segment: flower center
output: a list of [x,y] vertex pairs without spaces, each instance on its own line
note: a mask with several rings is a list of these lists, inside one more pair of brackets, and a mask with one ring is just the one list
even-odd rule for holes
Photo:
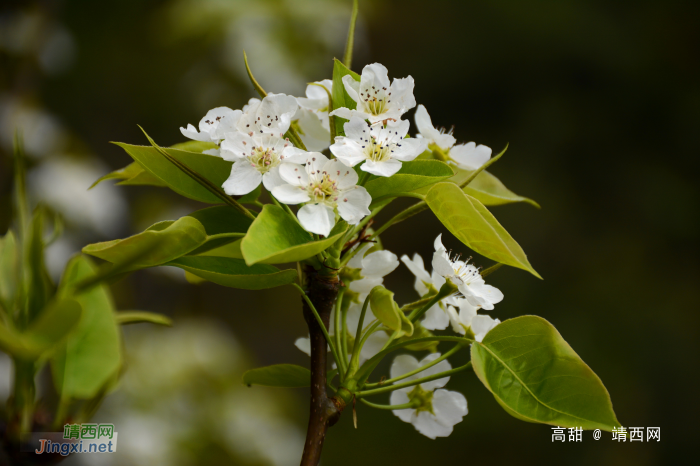
[[375,162],[380,162],[385,161],[389,159],[392,151],[393,144],[388,143],[384,141],[379,141],[373,136],[371,136],[366,149],[366,154],[369,159]]
[[330,205],[335,206],[338,196],[337,182],[331,178],[327,173],[319,173],[321,177],[311,178],[308,186],[307,191],[313,202],[318,203],[324,203]]
[[391,94],[386,92],[387,88],[377,88],[374,86],[366,88],[360,92],[360,97],[371,114],[376,115],[380,115],[386,111],[387,104],[392,101],[389,98]]
[[416,412],[426,411],[434,415],[432,403],[433,396],[434,392],[424,390],[420,385],[416,385],[412,391],[408,393],[409,400],[416,405]]
[[273,149],[269,148],[255,147],[248,158],[252,166],[256,168],[261,173],[267,173],[272,168],[279,165],[280,159],[277,153]]

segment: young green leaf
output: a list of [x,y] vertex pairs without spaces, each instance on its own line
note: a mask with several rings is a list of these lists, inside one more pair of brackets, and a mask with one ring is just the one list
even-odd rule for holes
[[[511,191],[495,176],[488,171],[484,170],[477,175],[467,186],[463,188],[464,192],[477,199],[486,206],[492,206],[501,205],[518,202],[526,202],[540,209],[539,204],[531,199],[518,195]],[[457,168],[455,168],[455,175],[448,180],[458,185],[462,184],[471,176],[473,172]]]
[[[77,294],[74,298],[84,308],[84,316],[75,330],[62,347],[51,359],[51,365],[55,385],[60,394],[64,397],[80,399],[88,399],[96,395],[102,387],[120,368],[122,359],[120,334],[115,318],[115,310],[107,285],[103,284],[94,287],[85,292]],[[97,269],[89,258],[79,254],[69,262],[64,272],[59,289],[59,295],[70,296],[72,287],[85,279],[95,275]]]
[[207,150],[213,149],[217,149],[220,147],[218,145],[212,142],[208,142],[192,140],[189,140],[184,142],[175,144],[171,146],[172,149],[176,149],[190,152],[201,153]]
[[124,325],[138,323],[150,323],[172,327],[173,324],[172,319],[161,314],[143,311],[122,311],[116,313],[115,316],[116,322],[121,325]]
[[[220,204],[222,200],[200,184],[163,156],[154,146],[139,146],[120,143],[114,143],[122,148],[137,162],[146,170],[171,189],[181,195],[204,203]],[[220,187],[227,180],[231,170],[232,162],[226,161],[219,157],[198,153],[169,148],[165,150],[170,156],[184,164],[215,185]]]
[[397,304],[393,299],[394,293],[380,285],[373,288],[370,293],[369,297],[370,301],[370,309],[377,319],[388,328],[398,332],[396,337],[405,336],[412,336],[414,329],[413,324],[408,320]]
[[289,364],[278,364],[250,370],[244,373],[242,378],[243,384],[250,386],[255,385],[292,388],[295,387],[306,387],[310,386],[311,375],[309,369],[297,365]]
[[492,393],[498,402],[508,413],[521,420],[567,427],[582,427],[586,429],[600,429],[609,431],[620,424],[616,418],[608,392],[599,378],[580,358],[548,321],[536,316],[521,316],[501,323],[491,330],[481,342],[474,342],[471,349],[471,356],[474,370],[481,381]]
[[[333,80],[332,94],[333,98],[333,108],[336,109],[344,107],[352,109],[356,109],[356,102],[348,95],[346,90],[342,81],[343,76],[347,75],[351,75],[356,81],[360,81],[360,76],[356,73],[352,71],[337,59],[334,59]],[[335,121],[336,132],[338,136],[345,136],[344,129],[344,125],[348,120],[338,117],[334,117]]]
[[329,247],[344,234],[347,227],[346,222],[339,221],[331,232],[329,237],[315,242],[312,236],[300,226],[298,222],[282,208],[268,203],[257,217],[250,227],[241,244],[241,250],[246,261],[250,265],[261,263],[276,264],[300,261],[316,255]]
[[6,235],[0,239],[0,304],[9,314],[14,308],[14,304],[17,293],[18,282],[17,281],[17,264],[18,256],[17,245],[13,231],[8,231]]
[[405,193],[410,193],[420,188],[429,186],[452,177],[454,173],[451,167],[443,162],[435,160],[416,160],[408,162],[403,162],[401,168],[397,173],[390,177],[380,177],[372,175],[364,185],[374,201],[384,197],[397,197]]
[[206,241],[200,246],[188,254],[197,255],[225,245],[243,238],[253,221],[234,208],[229,206],[215,206],[196,211],[187,216],[197,219],[201,223],[205,230],[207,235]]
[[204,256],[189,256],[177,259],[165,264],[183,269],[191,274],[220,285],[234,288],[255,290],[271,288],[292,283],[297,279],[297,273],[296,269],[280,270],[270,265],[260,264],[249,266],[242,260],[222,257]]
[[456,184],[448,182],[442,182],[433,186],[426,195],[425,201],[436,216],[450,232],[467,246],[476,252],[498,262],[525,270],[540,278],[539,274],[533,269],[521,247],[499,223],[491,213],[476,199],[464,193]]
[[47,211],[44,206],[40,205],[35,208],[32,216],[28,241],[25,245],[26,249],[26,256],[25,273],[29,276],[27,293],[28,295],[28,314],[30,322],[40,313],[54,294],[54,285],[49,275],[45,265],[45,246],[43,238],[45,222],[44,221],[47,216]]
[[186,216],[170,224],[159,223],[154,229],[150,229],[125,239],[120,239],[88,245],[83,248],[84,253],[100,258],[118,266],[138,256],[137,260],[129,266],[127,270],[135,270],[160,265],[187,254],[204,244],[208,237],[203,225],[195,218]]

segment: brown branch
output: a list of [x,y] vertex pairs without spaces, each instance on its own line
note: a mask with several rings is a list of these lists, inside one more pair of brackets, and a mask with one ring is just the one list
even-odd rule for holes
[[[319,325],[313,313],[304,300],[302,300],[304,317],[309,328],[311,353],[311,362],[310,413],[306,440],[300,466],[316,466],[319,462],[327,428],[335,424],[345,406],[345,402],[339,397],[329,398],[327,392],[327,342]],[[319,314],[324,325],[329,328],[330,317],[339,288],[339,282],[336,275],[328,276],[322,275],[310,267],[306,272],[307,281],[306,288],[307,295]]]

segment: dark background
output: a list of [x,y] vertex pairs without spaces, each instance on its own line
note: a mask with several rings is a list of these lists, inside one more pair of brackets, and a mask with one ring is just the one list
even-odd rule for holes
[[[504,319],[532,313],[548,319],[605,383],[623,426],[661,426],[660,443],[614,444],[607,433],[598,442],[586,431],[582,444],[552,444],[550,426],[522,423],[504,412],[471,372],[454,377],[448,386],[467,395],[469,414],[448,439],[429,440],[390,414],[358,405],[359,430],[353,430],[350,412],[328,433],[324,464],[507,464],[679,464],[697,435],[691,421],[697,419],[698,315],[698,129],[700,125],[700,2],[684,1],[379,1],[361,3],[355,71],[376,60],[386,65],[392,77],[414,76],[416,100],[427,107],[436,126],[453,126],[456,139],[486,144],[498,152],[509,142],[508,153],[490,170],[512,190],[540,202],[542,210],[523,204],[496,207],[491,210],[521,245],[544,281],[510,267],[488,278],[506,297],[490,315]],[[178,127],[197,122],[208,108],[221,105],[239,108],[254,94],[246,81],[226,63],[243,59],[222,45],[231,30],[195,8],[190,22],[204,21],[197,27],[179,24],[171,12],[185,2],[139,1],[100,2],[77,1],[5,4],[3,14],[25,9],[62,23],[72,33],[78,53],[69,71],[50,77],[33,68],[30,60],[2,54],[2,92],[38,102],[70,131],[72,151],[100,158],[114,170],[131,162],[127,154],[107,142],[147,143],[136,124],[141,124],[162,146],[182,141]],[[114,287],[120,309],[145,309],[175,316],[214,316],[228,326],[261,364],[288,362],[305,364],[305,356],[293,347],[294,340],[305,333],[298,296],[288,288],[259,293],[177,283],[165,276],[143,271]],[[243,11],[271,5],[266,14],[278,20],[272,34],[302,79],[293,89],[276,89],[267,84],[285,79],[267,62],[268,72],[256,77],[267,90],[303,95],[304,82],[331,77],[331,57],[342,55],[349,2],[299,2],[303,14],[295,14],[295,2],[235,2]],[[428,258],[434,237],[445,229],[427,211],[384,233],[382,242],[398,255],[417,252]],[[156,206],[177,204],[193,210],[199,206],[157,188],[124,187],[134,212],[129,232],[158,219]],[[402,266],[384,281],[402,301],[413,300],[412,275]],[[326,8],[333,3],[334,27],[341,27],[340,41],[325,43],[311,32],[323,27]],[[0,167],[3,202],[0,218],[7,225],[8,176],[6,160]],[[298,390],[298,425],[306,424],[306,392]],[[247,49],[252,66],[265,59]],[[466,249],[446,234],[447,247]]]

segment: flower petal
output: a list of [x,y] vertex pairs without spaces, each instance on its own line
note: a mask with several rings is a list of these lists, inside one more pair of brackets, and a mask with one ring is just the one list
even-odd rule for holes
[[289,184],[284,184],[274,188],[271,192],[272,194],[279,202],[290,205],[294,205],[310,201],[310,197],[305,189]]
[[414,357],[407,354],[403,354],[395,357],[390,369],[390,377],[393,378],[401,376],[407,373],[417,369],[420,367],[418,360]]
[[229,178],[223,183],[222,187],[227,195],[244,195],[254,190],[260,183],[262,179],[262,174],[246,160],[240,160],[233,164]]
[[339,192],[340,196],[337,201],[338,212],[342,218],[352,225],[358,224],[360,220],[371,213],[368,208],[371,202],[371,197],[364,187],[359,187],[359,186],[354,189]]
[[392,252],[385,250],[379,250],[365,256],[362,262],[362,273],[363,277],[384,277],[393,271],[398,267],[399,263],[397,256]]
[[475,170],[479,168],[491,158],[492,151],[489,147],[482,145],[476,146],[474,142],[469,142],[471,143],[456,145],[450,149],[449,156],[459,167],[468,170]]
[[367,160],[361,167],[362,170],[378,176],[389,177],[393,175],[400,170],[402,165],[400,161],[391,159],[385,161],[379,162],[375,162],[371,160]]
[[[410,388],[405,388],[396,390],[391,393],[390,400],[390,405],[399,405],[408,403],[410,400],[408,394],[412,387]],[[392,410],[393,414],[403,421],[409,423],[411,422],[411,419],[415,410],[413,409],[404,409],[402,410]]]
[[450,321],[448,314],[438,305],[440,304],[435,304],[428,309],[422,322],[421,323],[426,329],[431,330],[442,330],[446,329]]
[[333,209],[327,205],[319,204],[306,204],[298,211],[297,215],[302,226],[309,232],[319,234],[327,237],[335,223],[335,214]]
[[296,163],[282,163],[279,167],[279,174],[282,179],[283,180],[291,185],[299,187],[303,187],[307,186],[309,182],[308,175],[303,166]]

